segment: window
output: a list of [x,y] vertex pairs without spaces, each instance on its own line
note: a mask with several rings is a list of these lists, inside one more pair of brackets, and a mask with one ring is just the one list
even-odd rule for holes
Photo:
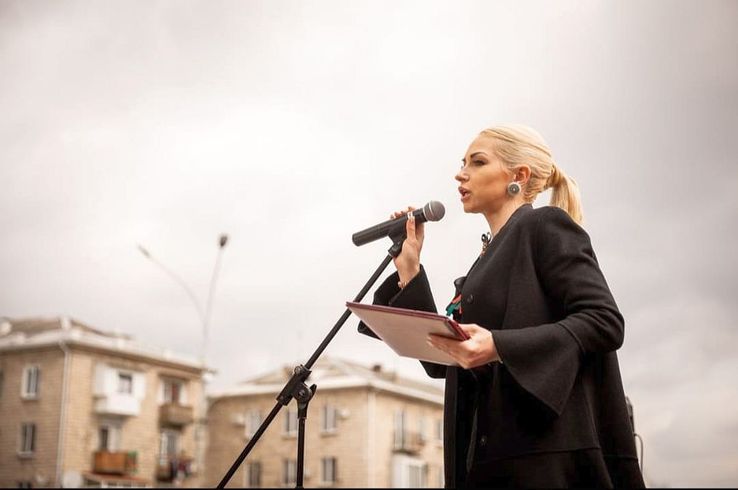
[[20,442],[19,453],[28,455],[29,454],[33,454],[35,451],[36,427],[34,423],[21,423],[21,435]]
[[181,380],[167,379],[163,379],[163,399],[164,403],[168,403],[180,405],[185,403],[184,396],[184,384]]
[[426,441],[426,421],[425,417],[420,417],[418,420],[418,437],[420,442],[422,442]]
[[104,451],[110,451],[111,440],[110,433],[110,428],[107,426],[102,426],[99,430],[99,450]]
[[436,435],[436,440],[440,442],[443,442],[443,430],[444,426],[443,423],[443,419],[437,419],[436,422],[436,430],[435,437]]
[[409,479],[409,487],[414,488],[420,488],[427,487],[427,480],[428,466],[424,464],[412,464],[407,467]]
[[262,415],[259,410],[254,409],[249,411],[246,416],[245,431],[245,435],[248,439],[253,437],[263,421]]
[[160,436],[160,447],[159,456],[160,464],[165,464],[172,459],[176,457],[178,453],[179,437],[179,432],[172,430],[162,430]]
[[322,432],[329,433],[337,431],[336,416],[337,411],[335,407],[328,405],[324,405],[322,409],[322,415],[321,428]]
[[39,366],[33,365],[35,366],[25,366],[23,374],[22,397],[25,398],[37,398],[39,394],[40,370]]
[[98,450],[102,451],[115,452],[120,450],[120,426],[114,423],[107,422],[100,425],[98,429]]
[[395,412],[394,423],[394,449],[400,449],[405,446],[405,442],[406,437],[405,430],[406,414],[404,410]]
[[284,435],[294,436],[297,434],[298,428],[297,410],[295,409],[288,408],[285,413],[284,426]]
[[321,471],[321,482],[324,484],[335,484],[337,479],[337,466],[335,457],[328,457],[322,458]]
[[287,459],[283,459],[282,485],[287,486],[292,486],[296,484],[296,477],[297,469],[296,460]]
[[401,454],[395,454],[392,459],[392,487],[407,488],[419,488],[428,486],[428,478],[429,468],[427,463],[420,458]]
[[130,373],[118,372],[118,383],[117,392],[123,394],[133,394],[133,375]]
[[245,487],[258,488],[262,487],[261,478],[262,467],[260,462],[251,462],[246,465],[246,470]]

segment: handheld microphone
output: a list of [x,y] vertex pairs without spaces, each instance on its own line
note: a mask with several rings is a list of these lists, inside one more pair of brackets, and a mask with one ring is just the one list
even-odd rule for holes
[[[405,225],[407,221],[407,213],[397,218],[389,220],[353,234],[352,241],[357,247],[365,244],[390,235],[404,233]],[[445,209],[443,204],[437,201],[429,201],[424,207],[411,212],[415,217],[417,223],[423,223],[429,221],[439,221],[445,216]]]

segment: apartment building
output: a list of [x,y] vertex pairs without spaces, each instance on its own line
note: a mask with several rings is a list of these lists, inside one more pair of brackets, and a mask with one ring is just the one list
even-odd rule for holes
[[199,486],[202,468],[197,465],[198,444],[204,448],[203,413],[203,366],[195,360],[137,344],[129,336],[102,331],[67,317],[40,319],[0,319],[0,487],[81,487]]
[[[306,427],[304,486],[309,487],[443,487],[443,450],[442,445],[443,389],[438,386],[402,378],[378,365],[367,367],[352,362],[324,357],[315,364],[307,384],[317,384],[317,391],[309,405]],[[209,442],[206,454],[205,486],[216,486],[274,406],[276,397],[292,374],[292,366],[288,366],[224,391],[209,396],[208,422]],[[229,487],[295,487],[297,459],[297,406],[295,400],[283,408],[229,482]]]

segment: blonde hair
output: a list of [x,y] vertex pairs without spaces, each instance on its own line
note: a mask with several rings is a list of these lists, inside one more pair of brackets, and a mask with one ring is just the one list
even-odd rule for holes
[[495,139],[494,152],[512,173],[519,167],[524,165],[529,167],[531,171],[529,180],[523,187],[523,198],[525,202],[532,203],[540,192],[552,187],[552,193],[550,205],[558,207],[567,212],[575,222],[579,224],[583,222],[581,199],[578,187],[575,181],[564,173],[554,162],[549,148],[540,134],[531,128],[523,125],[501,125],[483,130],[480,134]]

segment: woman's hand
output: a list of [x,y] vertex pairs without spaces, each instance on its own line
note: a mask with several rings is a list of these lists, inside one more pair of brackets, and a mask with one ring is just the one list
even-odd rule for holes
[[428,343],[432,346],[448,354],[464,369],[469,369],[487,364],[491,362],[500,361],[491,332],[487,329],[475,324],[459,324],[459,327],[469,335],[470,339],[462,341],[436,335],[429,335],[428,339]]
[[[416,224],[415,218],[411,213],[406,223],[406,233],[407,237],[403,244],[401,252],[394,260],[394,264],[397,269],[401,283],[406,284],[416,276],[420,270],[420,254],[424,238],[424,224]],[[391,216],[392,219],[396,219],[415,210],[413,207],[408,207],[406,211],[395,212]]]

